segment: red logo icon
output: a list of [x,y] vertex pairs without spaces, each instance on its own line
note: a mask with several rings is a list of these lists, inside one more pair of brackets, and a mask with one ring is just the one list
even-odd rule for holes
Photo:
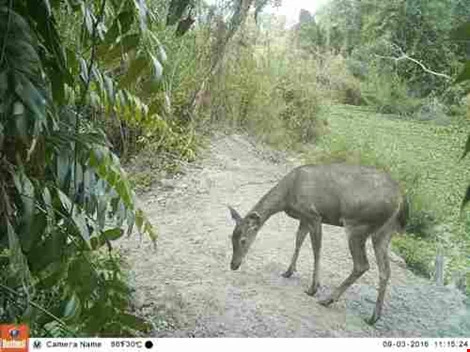
[[28,345],[29,331],[28,326],[24,325],[0,325],[0,352],[28,352]]

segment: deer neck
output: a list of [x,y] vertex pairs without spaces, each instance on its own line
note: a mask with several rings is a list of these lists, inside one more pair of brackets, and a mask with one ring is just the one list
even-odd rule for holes
[[286,195],[283,187],[279,187],[282,185],[277,185],[261,198],[258,203],[254,206],[250,212],[257,212],[260,217],[261,226],[274,214],[284,210],[285,206]]

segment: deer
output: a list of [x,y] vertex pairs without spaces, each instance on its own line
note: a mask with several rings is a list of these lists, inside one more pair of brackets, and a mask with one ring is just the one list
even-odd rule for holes
[[325,307],[337,301],[346,290],[370,268],[366,252],[366,241],[370,236],[373,246],[379,273],[378,294],[373,315],[365,321],[372,326],[381,318],[386,290],[391,273],[389,254],[389,248],[392,235],[398,232],[403,233],[405,229],[407,213],[407,204],[399,185],[388,173],[372,167],[339,163],[333,164],[305,165],[295,168],[285,176],[261,198],[244,218],[232,207],[228,206],[235,225],[231,238],[233,251],[230,267],[234,271],[240,267],[250,247],[264,223],[276,213],[284,212],[290,217],[299,221],[295,242],[295,247],[290,264],[282,276],[289,279],[295,271],[300,249],[308,232],[310,238],[314,261],[312,281],[306,293],[312,297],[317,293],[320,283],[320,260],[322,236],[322,224],[326,224],[344,227],[348,238],[349,251],[352,257],[353,267],[348,277],[325,298],[317,301]]

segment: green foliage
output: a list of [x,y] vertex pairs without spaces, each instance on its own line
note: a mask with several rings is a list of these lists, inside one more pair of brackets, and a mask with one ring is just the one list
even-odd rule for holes
[[[372,56],[364,57],[367,62],[373,62],[379,59],[381,66],[386,66],[395,71],[399,78],[406,81],[413,96],[423,97],[433,92],[443,93],[449,82],[424,70],[418,65],[410,60],[390,60],[390,58],[400,58],[404,52],[435,72],[450,74],[460,58],[465,57],[465,46],[463,42],[450,41],[449,36],[462,22],[470,13],[468,8],[462,8],[463,0],[408,1],[396,0],[384,2],[348,0],[335,0],[330,2],[319,16],[319,24],[327,35],[327,42],[329,46],[350,54],[353,49],[357,52],[371,52]],[[379,58],[375,55],[389,57],[389,59]]]
[[[207,29],[188,32],[185,36],[176,38],[172,30],[167,29],[155,30],[165,48],[166,53],[173,59],[167,61],[164,66],[167,73],[154,87],[154,92],[147,95],[143,90],[142,94],[151,111],[155,112],[147,124],[140,124],[134,127],[128,127],[127,132],[129,156],[126,166],[129,170],[132,183],[139,191],[148,189],[162,174],[177,172],[180,162],[193,161],[200,145],[200,135],[204,133],[204,116],[202,112],[202,108],[197,110],[197,116],[190,113],[192,99],[210,65],[208,33]],[[113,129],[114,133],[120,138],[120,130]]]
[[415,197],[411,197],[411,205],[409,213],[409,217],[407,220],[406,232],[414,234],[418,238],[425,239],[427,238],[433,240],[435,236],[434,232],[436,223],[436,216],[430,211],[426,209],[426,203],[417,195],[413,196]]
[[463,69],[457,78],[456,77],[455,83],[459,83],[470,80],[470,61],[467,61],[465,64]]
[[292,76],[286,77],[279,82],[278,87],[279,93],[284,101],[284,105],[281,109],[279,116],[284,123],[286,129],[293,132],[297,137],[298,141],[303,142],[311,142],[316,139],[320,133],[322,126],[318,124],[317,116],[319,105],[315,93],[315,86],[310,82],[306,84],[299,84],[299,80]]
[[392,246],[406,261],[409,268],[417,274],[428,278],[432,278],[433,268],[436,253],[435,252],[433,243],[420,239],[411,234],[411,235],[396,237],[392,238]]
[[[93,271],[89,269],[89,260],[84,256],[75,257],[70,263],[68,275],[71,289],[73,289],[71,296],[64,308],[65,321],[77,323],[77,330],[84,336],[97,335],[107,337],[145,335],[149,330],[150,326],[146,321],[133,315],[129,310],[131,292],[127,284],[128,278],[123,274],[124,263],[119,257],[105,254],[95,258],[91,263],[94,267]],[[91,282],[92,284],[84,286],[84,282]]]
[[[163,76],[163,67],[168,55],[147,19],[153,17],[152,12],[147,9],[143,2],[128,1],[119,4],[104,3],[104,14],[94,38],[81,38],[77,43],[68,43],[72,34],[66,38],[66,51],[72,73],[79,76],[86,84],[80,88],[80,81],[74,81],[72,86],[65,88],[66,104],[81,105],[83,98],[87,106],[87,114],[105,130],[116,152],[125,157],[134,151],[131,138],[132,132],[153,125],[157,112],[151,105],[147,97],[160,92],[160,82]],[[83,20],[69,21],[70,16],[79,18],[81,14],[62,6],[58,11],[58,27],[63,28],[71,33],[76,33],[82,31]],[[97,15],[92,11],[98,9],[98,2],[84,12],[85,20],[88,13],[94,19]],[[83,88],[87,89],[87,95],[82,93]],[[95,44],[90,51],[88,45]],[[91,59],[93,64],[87,63]]]
[[[465,93],[465,89],[453,89],[450,78],[460,71],[459,81],[465,77],[467,68],[461,69],[461,61],[465,60],[466,54],[465,24],[470,14],[469,7],[461,0],[406,1],[394,0],[384,2],[348,0],[332,0],[316,14],[314,19],[300,23],[298,30],[298,48],[315,56],[320,74],[320,83],[329,90],[336,77],[341,77],[343,88],[335,90],[341,94],[329,95],[334,99],[339,96],[338,101],[354,105],[369,105],[375,107],[378,112],[398,114],[410,118],[434,120],[438,123],[449,123],[444,115],[450,111],[458,112]],[[360,84],[344,74],[333,76],[330,61],[338,54],[346,59],[348,70]]]
[[133,157],[131,159],[127,165],[130,173],[130,180],[134,188],[138,191],[147,191],[154,182],[165,176],[177,173],[180,169],[181,163],[194,161],[196,156],[196,152],[202,145],[203,139],[201,135],[195,132],[193,128],[186,128],[180,127],[173,122],[162,124],[161,129],[149,131],[143,136],[139,137],[138,143],[142,145],[140,152]]
[[[470,41],[470,22],[463,25],[457,29],[456,33],[454,33],[455,37],[458,39],[466,41],[468,44]],[[470,81],[470,60],[467,60],[464,67],[456,79],[455,83],[459,83],[466,82]],[[461,208],[463,209],[470,200],[470,184],[465,193],[462,201]],[[463,153],[462,158],[463,160],[470,150],[470,134],[468,134]]]
[[408,116],[416,112],[420,106],[421,100],[408,96],[408,87],[406,81],[400,78],[396,73],[390,72],[385,72],[374,65],[369,67],[367,77],[361,83],[361,94],[364,101],[367,105],[375,107],[379,113],[392,114],[396,114]]
[[316,81],[321,94],[325,98],[334,103],[357,105],[361,105],[364,99],[362,96],[360,81],[348,70],[348,61],[341,55],[334,55],[330,53],[323,53],[321,59],[311,63],[317,65],[317,72]]
[[[134,228],[155,240],[157,234],[140,209],[135,209],[133,192],[118,159],[109,149],[105,135],[96,125],[95,120],[108,113],[131,122],[148,119],[147,108],[138,98],[127,91],[119,88],[120,77],[126,77],[126,86],[134,82],[124,73],[115,81],[110,73],[117,68],[121,58],[130,58],[130,68],[135,67],[132,60],[140,54],[153,56],[150,50],[158,41],[147,30],[147,13],[143,2],[57,1],[50,6],[48,1],[25,1],[0,1],[0,192],[0,266],[1,290],[0,312],[1,322],[23,321],[29,323],[36,336],[89,335],[125,335],[147,329],[146,323],[129,311],[129,290],[121,269],[111,250],[111,242],[124,234],[122,227],[126,224],[129,235]],[[65,21],[69,14],[80,36],[71,42],[63,41],[57,20]],[[133,69],[134,80],[140,81],[139,73],[148,76],[146,71]],[[153,70],[158,71],[157,59],[153,59]],[[105,245],[109,250],[109,254],[100,254]],[[137,46],[145,43],[143,52]]]
[[[164,62],[164,69],[167,73],[158,82],[154,82],[150,85],[146,84],[134,87],[148,106],[152,120],[144,124],[140,123],[136,126],[127,125],[123,134],[120,128],[112,128],[114,140],[119,140],[124,133],[127,143],[128,155],[139,154],[130,160],[129,166],[132,170],[132,178],[136,187],[144,189],[157,180],[160,172],[175,172],[178,168],[178,161],[193,161],[202,136],[211,122],[211,101],[214,89],[210,87],[213,76],[221,69],[224,55],[230,51],[229,43],[239,27],[244,23],[250,5],[255,6],[255,11],[260,11],[269,2],[265,1],[244,2],[236,0],[227,2],[227,8],[215,7],[206,8],[197,2],[177,1],[170,2],[167,19],[171,24],[175,24],[183,17],[199,16],[199,25],[194,29],[181,36],[174,32],[174,28],[160,26],[154,30],[166,52],[173,59]],[[154,3],[150,8],[158,8],[158,4]],[[217,28],[214,28],[212,21],[216,22]],[[251,86],[253,92],[256,86]]]
[[323,122],[317,119],[319,103],[315,82],[316,73],[315,66],[312,60],[288,54],[282,49],[274,45],[269,49],[255,43],[262,41],[277,41],[276,34],[270,31],[260,31],[248,20],[244,29],[233,39],[241,44],[230,47],[224,69],[212,82],[212,94],[211,117],[213,123],[223,123],[230,127],[241,128],[257,135],[263,140],[279,146],[289,147],[302,142],[312,143],[323,132],[324,126]]
[[321,50],[326,44],[326,33],[322,29],[316,22],[313,17],[308,18],[306,15],[304,20],[299,21],[299,46],[304,50],[314,53]]
[[180,20],[184,13],[187,8],[191,5],[191,1],[189,0],[171,0],[170,3],[168,12],[167,17],[167,25],[171,26],[175,24]]

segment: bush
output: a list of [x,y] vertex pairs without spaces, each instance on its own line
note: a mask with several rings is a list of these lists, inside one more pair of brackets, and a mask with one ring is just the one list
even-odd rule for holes
[[447,125],[451,123],[451,119],[447,115],[448,111],[449,111],[448,107],[443,104],[437,97],[430,97],[423,99],[420,105],[412,117],[420,121],[432,121],[437,124],[443,125]]
[[362,80],[366,79],[368,74],[369,68],[367,63],[363,61],[350,57],[346,59],[346,65],[348,69],[349,72],[355,77],[361,80]]
[[203,137],[201,133],[196,132],[192,126],[182,127],[173,121],[167,122],[163,119],[159,119],[151,130],[149,130],[138,138],[137,143],[140,151],[131,158],[125,167],[130,173],[130,180],[135,189],[140,192],[148,190],[157,179],[179,172],[181,163],[194,161],[197,153],[203,142]]
[[292,132],[295,136],[296,141],[310,143],[314,141],[321,133],[324,125],[318,121],[318,114],[319,104],[314,85],[310,82],[298,81],[290,77],[283,77],[276,87],[282,99],[283,104],[280,109],[279,113],[279,117],[283,122],[286,129]]
[[[409,198],[409,216],[407,220],[406,231],[414,234],[418,238],[423,239],[427,238],[436,239],[432,232],[434,227],[437,223],[437,220],[434,214],[430,211],[429,211],[423,198],[416,195],[410,195]],[[410,185],[407,186],[410,188]]]
[[[121,38],[133,38],[126,43],[126,54],[137,48],[140,39],[146,36],[149,26],[130,33],[131,27],[116,29],[122,13],[126,14],[128,23],[138,22],[138,4],[126,2],[119,6],[99,7],[97,2],[82,2],[80,6],[67,6],[66,1],[56,1],[52,7],[47,2],[38,2],[33,11],[30,2],[22,0],[0,8],[0,45],[3,49],[0,60],[0,212],[0,322],[27,322],[35,336],[106,335],[123,335],[146,330],[146,324],[129,310],[129,288],[121,270],[120,262],[111,250],[111,242],[124,235],[124,225],[130,235],[134,229],[156,241],[156,233],[141,209],[136,208],[134,193],[116,155],[110,151],[108,140],[95,121],[109,115],[127,122],[146,118],[146,108],[139,97],[122,88],[111,73],[121,61],[130,64],[150,62],[123,54]],[[70,42],[63,38],[60,24],[67,21],[68,33],[83,33]],[[117,30],[106,32],[106,42],[95,30],[99,25],[112,27]],[[150,50],[141,55],[154,53]],[[137,81],[141,76],[133,75]]]
[[369,73],[365,81],[361,82],[361,91],[365,104],[370,106],[374,106],[378,112],[386,114],[397,114],[403,116],[409,116],[418,110],[421,105],[421,99],[413,98],[408,95],[408,88],[406,83],[396,74],[392,72],[384,72],[377,67],[372,65],[370,68]]
[[359,79],[354,76],[348,68],[348,61],[340,55],[325,54],[320,63],[316,63],[319,67],[318,71],[317,80],[319,87],[327,96],[331,102],[336,103],[354,105],[359,105],[363,104],[363,101]]
[[256,36],[249,28],[235,37],[234,41],[238,43],[242,40],[243,45],[237,44],[231,47],[228,53],[225,65],[213,81],[211,87],[212,97],[211,120],[231,128],[242,128],[256,135],[262,140],[280,147],[289,147],[301,142],[313,142],[324,129],[325,125],[322,121],[318,121],[319,97],[315,82],[316,78],[316,70],[315,63],[310,59],[288,54],[285,49],[273,48],[269,51],[262,50],[262,47],[255,45]]
[[410,269],[417,274],[428,278],[432,277],[435,254],[434,245],[411,234],[411,235],[392,237],[392,246],[405,260]]

